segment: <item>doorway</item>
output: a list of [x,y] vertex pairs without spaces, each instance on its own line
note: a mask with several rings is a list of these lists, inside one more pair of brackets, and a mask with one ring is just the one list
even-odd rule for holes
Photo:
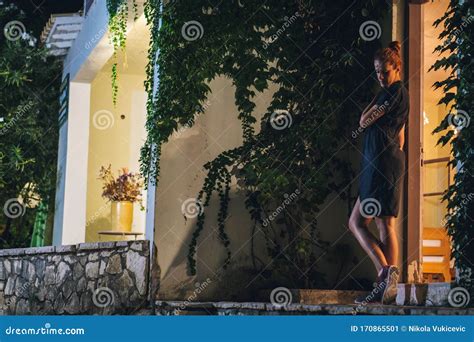
[[439,35],[443,30],[442,25],[435,27],[433,23],[444,15],[449,5],[449,0],[438,0],[424,4],[423,33],[423,87],[422,106],[423,110],[422,125],[422,161],[421,165],[422,189],[421,207],[422,211],[421,219],[422,223],[422,267],[424,281],[431,282],[450,282],[452,278],[452,263],[450,255],[450,241],[444,226],[447,210],[446,203],[441,201],[444,192],[452,182],[454,172],[447,164],[451,158],[449,144],[442,146],[436,144],[442,134],[431,134],[444,118],[448,110],[447,106],[443,104],[437,104],[444,95],[443,89],[434,89],[434,83],[448,78],[450,72],[445,70],[429,70],[434,63],[441,57],[434,49],[443,42],[439,40]]

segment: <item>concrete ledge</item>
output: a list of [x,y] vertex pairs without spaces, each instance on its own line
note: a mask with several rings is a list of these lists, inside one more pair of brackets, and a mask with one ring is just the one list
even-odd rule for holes
[[474,315],[474,308],[425,307],[423,307],[370,304],[365,306],[328,304],[319,305],[291,304],[284,306],[275,305],[270,303],[258,302],[197,302],[175,301],[155,301],[155,310],[157,315]]
[[84,243],[75,245],[55,246],[36,247],[24,248],[4,249],[0,250],[0,257],[11,256],[13,257],[18,256],[46,254],[65,254],[74,253],[77,251],[85,251],[102,250],[120,248],[132,247],[132,249],[139,250],[139,245],[148,240],[135,240],[131,241],[104,242]]

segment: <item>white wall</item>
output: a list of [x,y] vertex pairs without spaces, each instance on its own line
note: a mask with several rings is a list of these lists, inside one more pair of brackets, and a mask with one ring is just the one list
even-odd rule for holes
[[56,206],[53,237],[53,245],[60,245],[77,244],[85,241],[86,203],[86,194],[84,190],[87,184],[87,173],[89,129],[90,95],[91,88],[89,84],[85,83],[70,82],[69,97],[69,108],[68,119],[60,131],[58,167],[58,185],[56,197]]

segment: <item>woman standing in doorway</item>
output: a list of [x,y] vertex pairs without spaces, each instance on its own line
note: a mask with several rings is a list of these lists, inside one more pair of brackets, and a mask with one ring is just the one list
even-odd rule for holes
[[[390,42],[389,47],[378,50],[374,58],[374,65],[377,78],[382,88],[373,100],[361,114],[360,126],[365,132],[361,169],[359,195],[349,219],[349,228],[374,264],[378,275],[375,287],[370,294],[356,299],[356,303],[373,302],[391,303],[395,300],[397,284],[399,275],[398,262],[398,239],[395,227],[395,220],[398,214],[405,167],[405,155],[403,150],[404,140],[404,128],[408,117],[409,107],[409,98],[408,93],[401,80],[401,67],[400,42]],[[369,231],[368,226],[373,219],[379,231],[379,239]]]

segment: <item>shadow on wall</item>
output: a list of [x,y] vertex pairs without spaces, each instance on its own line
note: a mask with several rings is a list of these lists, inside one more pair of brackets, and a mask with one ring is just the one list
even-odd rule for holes
[[[209,206],[205,208],[206,219],[205,226],[198,239],[197,254],[197,275],[191,277],[187,271],[187,262],[189,245],[196,227],[196,218],[185,218],[182,211],[182,204],[189,199],[195,199],[201,188],[205,178],[204,165],[225,150],[242,144],[241,128],[234,102],[235,91],[229,79],[219,78],[212,81],[210,85],[214,95],[206,104],[206,113],[197,117],[192,127],[181,129],[163,146],[160,158],[161,169],[159,186],[156,191],[155,230],[155,242],[158,248],[158,260],[163,274],[158,299],[169,300],[184,299],[196,291],[196,283],[201,284],[210,279],[206,288],[198,294],[202,299],[229,300],[254,300],[259,289],[266,289],[281,286],[294,286],[295,279],[290,279],[283,269],[278,272],[271,272],[273,265],[267,254],[266,242],[261,231],[256,231],[253,243],[256,259],[263,260],[254,266],[251,250],[253,231],[249,213],[245,207],[246,193],[239,191],[234,180],[231,185],[229,211],[229,216],[226,222],[226,231],[229,235],[232,258],[230,268],[224,272],[217,272],[222,268],[226,253],[225,249],[219,239],[217,216],[219,201],[217,194],[213,196]],[[363,252],[347,228],[348,215],[347,203],[336,198],[328,198],[324,206],[324,214],[317,218],[318,226],[323,240],[338,244],[328,249],[327,255],[321,257],[317,271],[326,275],[326,284],[317,279],[321,287],[330,288],[337,285],[339,289],[349,288],[358,289],[372,283],[362,278],[372,276],[372,266],[369,260],[362,260]],[[271,100],[271,91],[258,97],[255,113],[264,113]],[[353,248],[342,248],[358,258],[338,258],[339,251],[336,247],[342,244],[349,245]],[[358,169],[359,158],[355,158],[354,165]],[[356,154],[352,153],[348,155],[349,160]]]
[[[188,220],[186,224],[189,228],[186,237],[179,246],[178,250],[169,267],[162,277],[158,299],[163,300],[211,301],[266,301],[270,299],[262,297],[262,291],[272,289],[283,286],[289,288],[302,288],[295,284],[301,284],[304,271],[300,273],[301,279],[291,279],[288,269],[282,268],[274,268],[275,264],[267,255],[264,237],[261,231],[256,232],[254,241],[256,260],[251,259],[251,224],[246,225],[242,224],[242,216],[249,214],[238,211],[244,200],[243,195],[238,191],[234,191],[230,209],[230,216],[227,222],[227,231],[230,236],[232,257],[231,264],[226,270],[222,270],[222,264],[225,259],[225,250],[220,241],[216,229],[217,224],[215,219],[218,205],[218,199],[214,197],[206,211],[206,224],[198,242],[197,259],[197,276],[190,276],[187,267],[188,246],[195,228],[195,220]],[[367,270],[371,268],[370,260],[363,260],[349,234],[332,246],[328,247],[315,262],[318,262],[319,279],[313,279],[320,289],[359,290],[370,289],[372,285],[370,274]],[[243,244],[237,244],[233,239],[236,235]],[[325,223],[325,227],[331,226]],[[185,220],[183,216],[179,219]]]

